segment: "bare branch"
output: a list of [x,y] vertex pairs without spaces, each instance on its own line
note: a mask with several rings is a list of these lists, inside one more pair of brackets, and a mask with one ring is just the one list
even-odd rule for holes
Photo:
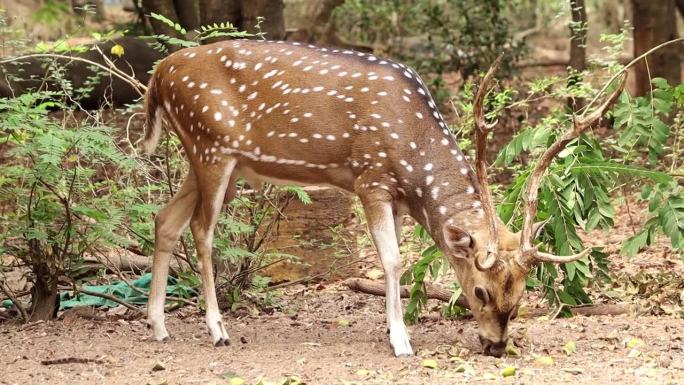
[[[385,282],[375,281],[367,279],[355,278],[351,278],[344,281],[343,284],[351,290],[378,296],[385,296]],[[452,291],[428,284],[426,284],[426,294],[428,299],[436,299],[445,302],[449,302],[453,295]],[[465,297],[461,295],[455,302],[456,305],[465,308],[470,308]],[[402,286],[400,294],[401,298],[410,298],[410,286]]]
[[83,289],[79,289],[78,292],[82,294],[98,297],[105,299],[110,300],[119,304],[127,308],[136,312],[141,313],[141,310],[137,307],[126,302],[112,295],[87,290]]
[[119,78],[130,85],[143,97],[147,89],[147,87],[138,80],[115,67],[109,67],[99,63],[86,59],[78,57],[58,54],[29,54],[24,56],[13,57],[4,60],[0,60],[0,64],[3,64],[29,58],[53,58],[84,62],[91,65],[96,66],[106,71]]
[[0,282],[0,290],[7,296],[14,306],[18,310],[23,322],[29,322],[29,317],[28,313],[26,309],[18,299],[18,298],[15,294],[9,287],[5,285],[5,282]]

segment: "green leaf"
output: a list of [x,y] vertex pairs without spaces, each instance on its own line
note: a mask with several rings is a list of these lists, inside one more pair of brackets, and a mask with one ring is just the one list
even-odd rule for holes
[[574,306],[577,305],[577,301],[571,295],[564,291],[558,291],[557,294],[561,302],[570,305]]
[[635,256],[640,249],[647,245],[648,236],[648,232],[646,229],[641,231],[634,236],[623,242],[621,250],[623,254],[631,257]]
[[600,175],[609,172],[623,175],[650,179],[658,183],[667,183],[671,181],[672,177],[666,173],[645,169],[640,167],[627,165],[608,161],[601,162],[581,163],[572,166],[571,171],[574,173],[584,173]]
[[307,205],[312,203],[312,201],[308,193],[305,191],[303,187],[294,185],[288,185],[288,186],[281,187],[286,191],[290,193],[293,193],[297,198],[299,200],[304,204]]
[[421,362],[421,366],[432,369],[434,369],[438,368],[438,363],[433,359],[423,359]]

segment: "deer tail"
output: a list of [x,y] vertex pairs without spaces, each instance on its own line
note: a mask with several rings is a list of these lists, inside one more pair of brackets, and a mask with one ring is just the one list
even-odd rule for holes
[[160,139],[162,128],[162,122],[163,108],[159,104],[159,100],[156,83],[156,76],[152,76],[148,84],[148,88],[145,96],[146,124],[144,138],[141,143],[144,152],[149,155],[155,151]]

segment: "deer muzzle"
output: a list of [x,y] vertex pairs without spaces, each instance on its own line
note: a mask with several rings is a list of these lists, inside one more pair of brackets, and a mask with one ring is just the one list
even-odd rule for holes
[[496,342],[490,340],[484,337],[480,336],[479,337],[480,342],[483,348],[484,354],[487,355],[497,357],[502,357],[505,352],[506,344],[507,346],[507,341],[503,340]]

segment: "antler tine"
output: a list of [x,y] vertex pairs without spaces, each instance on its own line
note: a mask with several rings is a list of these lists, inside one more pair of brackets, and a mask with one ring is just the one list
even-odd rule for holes
[[486,74],[477,90],[474,100],[473,110],[476,127],[481,132],[486,134],[490,131],[497,125],[498,121],[487,124],[484,115],[484,99],[488,91],[489,85],[500,65],[504,54],[499,55]]
[[480,187],[480,194],[481,202],[489,228],[489,240],[487,258],[483,261],[476,260],[476,267],[481,270],[485,270],[491,268],[497,261],[498,242],[496,220],[492,198],[488,187],[486,158],[487,138],[488,133],[498,124],[497,120],[487,125],[484,115],[484,100],[495,73],[499,68],[503,55],[500,55],[492,65],[483,79],[476,93],[474,101],[473,109],[475,125],[475,133],[477,157],[476,160],[476,171],[477,177]]
[[619,85],[600,107],[585,117],[577,117],[573,115],[573,127],[547,149],[540,158],[537,164],[530,175],[525,193],[524,216],[521,234],[521,257],[520,264],[524,266],[532,266],[538,262],[545,262],[566,263],[580,259],[589,254],[592,249],[587,249],[575,255],[559,256],[540,252],[536,247],[532,245],[533,239],[532,235],[534,220],[537,212],[538,192],[541,179],[555,157],[559,153],[573,140],[586,130],[598,123],[608,109],[610,109],[617,100],[625,86],[627,77],[626,72]]

